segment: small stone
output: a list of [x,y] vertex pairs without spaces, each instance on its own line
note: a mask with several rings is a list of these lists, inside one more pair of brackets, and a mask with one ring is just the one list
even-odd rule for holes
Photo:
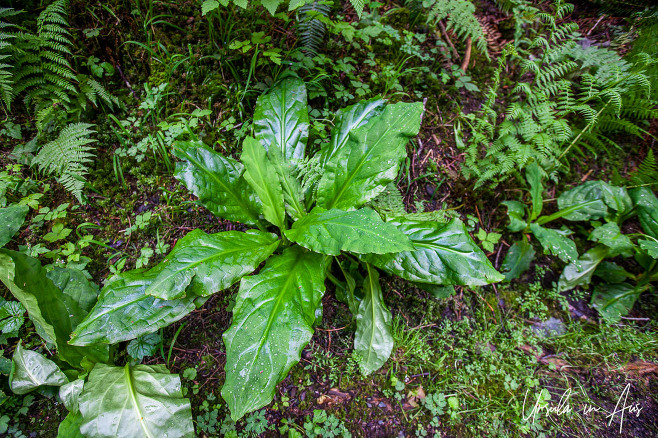
[[550,337],[559,336],[565,333],[566,329],[563,322],[556,318],[552,317],[547,320],[542,322],[535,323],[531,326],[536,335],[546,338]]

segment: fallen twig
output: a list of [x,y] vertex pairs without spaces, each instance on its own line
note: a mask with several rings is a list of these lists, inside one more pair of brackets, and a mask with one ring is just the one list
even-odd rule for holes
[[466,72],[468,65],[470,61],[472,48],[472,41],[470,36],[469,36],[466,41],[466,49],[463,61],[462,60],[461,68],[463,72]]

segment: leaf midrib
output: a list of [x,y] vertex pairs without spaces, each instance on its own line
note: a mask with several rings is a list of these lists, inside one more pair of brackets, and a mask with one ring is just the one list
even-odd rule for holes
[[[152,289],[183,271],[186,270],[195,268],[199,265],[215,258],[217,258],[236,252],[244,251],[246,249],[254,249],[247,246],[232,249],[228,249],[217,252],[210,256],[206,257],[185,265],[179,269],[173,270],[170,275],[164,275],[160,274],[154,281],[152,284],[147,287],[147,291]],[[241,265],[245,265],[242,262]],[[162,272],[166,273],[167,271]],[[162,276],[162,279],[159,278]]]
[[220,186],[224,188],[225,193],[228,193],[243,209],[246,214],[253,220],[257,223],[257,218],[253,213],[248,205],[238,196],[230,189],[228,185],[223,182],[214,172],[211,172],[197,160],[196,160],[194,156],[185,151],[188,160],[196,165],[198,169],[202,172],[208,175],[212,179],[217,182]]
[[[293,268],[292,270],[288,271],[288,275],[287,275],[283,285],[279,289],[278,295],[274,298],[275,302],[274,306],[269,314],[269,317],[266,325],[263,330],[262,330],[258,347],[249,364],[247,376],[251,376],[252,369],[257,357],[259,357],[262,349],[268,337],[270,331],[278,315],[277,312],[283,301],[283,297],[285,296],[292,281],[295,276],[293,274],[297,271]],[[295,262],[299,261],[299,257],[295,257]],[[297,263],[293,263],[293,267],[297,265]],[[271,373],[267,378],[271,378]],[[246,322],[245,318],[244,322]]]
[[[366,154],[363,155],[359,161],[357,166],[352,172],[348,173],[348,177],[343,183],[340,189],[333,198],[326,208],[330,209],[333,208],[342,197],[344,193],[353,180],[369,158],[374,150],[376,149],[383,140],[384,137],[392,130],[392,126],[388,126],[386,130],[381,134],[380,134],[378,139],[367,149]],[[348,158],[351,153],[353,151],[349,151]],[[400,117],[400,119],[407,115],[406,114]],[[348,140],[349,142],[349,135]]]
[[368,350],[368,356],[366,362],[370,368],[370,359],[372,354],[374,350],[373,346],[374,344],[376,322],[375,299],[375,294],[373,278],[372,271],[371,273],[372,268],[367,264],[368,275],[369,287],[371,298],[371,309],[372,317],[371,332],[370,347]]
[[[110,307],[104,305],[105,309],[95,317],[87,319],[77,326],[74,335],[80,327],[85,328],[91,325],[91,323],[95,322],[101,318],[101,317],[133,304],[141,300],[146,298],[151,297],[155,300],[166,301],[172,301],[170,300],[162,300],[158,298],[147,295],[141,292],[136,292],[131,295],[136,295],[136,298],[129,299],[129,300],[119,305]],[[169,309],[168,313],[171,313],[173,309],[177,308],[181,304],[180,302],[173,306]],[[78,335],[74,336],[71,340],[77,339]],[[159,306],[159,309],[163,307],[165,306]],[[84,327],[82,323],[86,323]],[[114,295],[116,296],[116,291]]]
[[130,365],[131,364],[127,363],[124,368],[124,375],[128,389],[129,394],[129,398],[132,403],[134,408],[137,413],[138,421],[145,434],[149,438],[153,438],[155,437],[151,434],[144,421],[144,417],[142,413],[139,405],[137,399],[136,391],[133,385],[132,380],[132,376],[130,372]]

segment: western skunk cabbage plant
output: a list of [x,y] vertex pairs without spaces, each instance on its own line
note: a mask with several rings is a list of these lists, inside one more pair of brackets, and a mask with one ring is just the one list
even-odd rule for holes
[[[377,268],[428,288],[437,285],[483,285],[503,279],[475,244],[459,220],[432,220],[437,216],[386,211],[375,202],[390,189],[406,153],[406,143],[419,132],[423,107],[421,103],[388,103],[380,98],[364,101],[338,111],[330,140],[312,158],[306,155],[309,121],[305,84],[300,79],[289,74],[258,99],[253,122],[254,137],[245,138],[240,160],[224,156],[199,143],[176,142],[173,153],[179,160],[175,175],[213,215],[254,227],[248,231],[231,231],[209,234],[197,229],[179,240],[169,255],[150,271],[132,271],[119,275],[102,290],[97,304],[73,333],[71,344],[116,343],[152,332],[183,317],[208,297],[240,281],[231,326],[223,335],[227,353],[226,380],[221,392],[235,420],[272,402],[276,385],[285,378],[312,336],[314,324],[319,320],[326,278],[337,284],[337,293],[348,305],[356,320],[355,350],[362,373],[369,374],[380,368],[387,360],[393,347],[391,315],[384,302]],[[340,270],[344,283],[330,272],[333,261]],[[264,267],[256,274],[248,276],[265,261]]]

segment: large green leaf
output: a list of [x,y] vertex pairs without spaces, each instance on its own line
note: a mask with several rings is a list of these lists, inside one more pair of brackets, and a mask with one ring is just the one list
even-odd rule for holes
[[369,100],[363,100],[355,104],[342,109],[338,110],[336,114],[335,124],[331,132],[331,137],[330,142],[323,147],[320,153],[320,162],[323,168],[332,157],[340,150],[344,147],[348,140],[351,132],[367,123],[374,116],[380,115],[385,107],[386,101],[377,97]]
[[9,289],[12,294],[23,306],[27,311],[30,319],[34,325],[37,334],[49,344],[54,345],[56,342],[56,337],[54,329],[50,323],[46,321],[39,308],[39,304],[36,296],[26,291],[19,287],[14,283],[15,271],[15,266],[12,258],[0,250],[0,281]]
[[8,207],[0,208],[0,247],[2,247],[10,241],[13,236],[21,227],[29,210],[29,207],[24,205],[11,205]]
[[316,252],[331,255],[339,255],[342,250],[360,254],[385,254],[413,250],[413,246],[407,237],[393,225],[383,222],[380,216],[372,209],[365,208],[355,211],[346,211],[334,209],[326,211],[320,208],[315,208],[311,213],[293,224],[291,229],[284,232],[288,239]]
[[387,184],[396,178],[401,160],[406,156],[406,144],[410,138],[416,136],[419,130],[423,107],[421,103],[399,103],[392,105],[387,105],[382,113],[371,118],[368,123],[350,131],[348,140],[327,163],[324,173],[319,183],[317,197],[317,205],[327,209],[337,208],[346,210],[359,207],[376,196],[384,190]]
[[241,418],[247,413],[265,406],[273,399],[275,386],[285,378],[290,368],[300,360],[301,351],[311,339],[315,314],[325,289],[324,285],[326,256],[309,252],[298,246],[287,248],[281,255],[270,258],[260,274],[242,278],[233,313],[233,323],[224,336],[227,357],[226,366],[226,381],[221,393],[227,402],[234,420]]
[[368,275],[364,282],[364,297],[360,304],[356,317],[357,325],[354,342],[354,349],[361,372],[366,376],[379,369],[389,358],[394,345],[392,330],[392,317],[384,302],[380,284],[378,272],[368,264],[366,264]]
[[285,229],[285,208],[282,188],[274,166],[270,161],[264,148],[259,141],[251,137],[246,137],[243,143],[243,149],[241,157],[241,161],[245,167],[244,177],[257,194],[262,204],[264,218],[271,223],[281,229]]
[[94,283],[87,279],[82,271],[75,269],[56,267],[47,273],[47,277],[65,294],[71,297],[86,314],[93,308],[98,298],[99,292],[98,286]]
[[524,206],[521,202],[515,201],[505,201],[500,203],[508,208],[507,213],[510,220],[510,223],[507,228],[513,232],[518,232],[523,230],[527,227],[527,223],[524,218],[525,212]]
[[655,238],[658,238],[658,199],[650,189],[646,187],[640,187],[631,191],[631,195],[636,207],[639,221],[645,233]]
[[175,300],[164,300],[145,294],[146,290],[159,273],[159,269],[155,268],[149,272],[131,271],[117,275],[102,289],[98,302],[86,318],[77,327],[71,336],[70,345],[87,345],[99,343],[112,344],[133,339],[140,335],[153,332],[183,318],[195,308],[193,298],[186,298]]
[[255,270],[259,264],[272,254],[279,242],[274,234],[253,230],[247,232],[229,231],[212,234],[208,234],[197,228],[178,241],[175,247],[158,266],[158,275],[146,289],[146,294],[165,300],[170,300],[184,297],[188,287],[192,282],[195,294],[203,296],[207,296],[229,287],[243,276]]
[[566,192],[559,196],[557,201],[559,210],[563,213],[559,216],[571,221],[583,221],[607,217],[611,217],[615,215],[620,216],[628,212],[632,209],[633,205],[632,201],[625,188],[611,185],[602,181],[589,181]]
[[456,218],[447,223],[396,218],[389,222],[397,227],[401,231],[408,236],[416,249],[412,251],[406,251],[395,254],[375,255],[362,255],[362,259],[388,272],[399,276],[410,281],[443,285],[483,285],[503,280],[503,276],[493,268],[486,256],[470,237],[463,223]]
[[174,176],[179,180],[195,195],[199,198],[200,203],[216,216],[230,220],[253,225],[258,222],[259,210],[258,200],[254,191],[242,176],[244,169],[242,165],[234,159],[225,157],[201,144],[190,142],[179,142],[175,143],[171,153],[183,161],[177,163]]
[[12,369],[9,378],[9,385],[12,391],[17,394],[25,394],[41,386],[60,386],[67,383],[68,380],[65,375],[55,363],[37,352],[22,348],[20,341],[14,352],[12,359]]
[[628,252],[633,249],[634,245],[630,238],[622,233],[619,226],[614,222],[610,222],[597,227],[590,234],[589,239],[607,246],[610,250],[610,256],[613,256]]
[[72,297],[62,292],[47,275],[46,271],[37,260],[17,252],[0,249],[0,253],[11,258],[13,269],[7,270],[0,269],[1,280],[18,300],[24,305],[38,332],[46,342],[55,344],[60,358],[76,367],[80,365],[81,360],[86,356],[89,361],[96,362],[106,362],[110,356],[108,346],[94,345],[87,347],[78,347],[67,344],[69,337],[78,324],[87,314]]
[[529,269],[531,263],[535,256],[535,250],[524,238],[523,239],[514,243],[508,251],[503,261],[501,268],[507,282],[517,278],[519,278],[521,274]]
[[182,396],[180,377],[169,373],[164,366],[150,366],[144,365],[117,367],[97,364],[91,372],[79,400],[79,408],[83,419],[80,430],[87,438],[162,438],[195,437],[190,402]]
[[568,263],[575,262],[578,257],[578,252],[575,244],[568,236],[568,232],[541,227],[540,225],[534,223],[530,225],[530,229],[535,237],[536,237],[544,249],[544,253],[549,253],[560,258],[563,262]]
[[578,263],[573,262],[565,267],[559,279],[558,286],[559,291],[567,291],[579,286],[589,284],[592,276],[598,266],[609,254],[609,248],[602,245],[598,245],[585,253],[578,259]]
[[304,157],[308,135],[309,123],[306,88],[304,83],[301,79],[294,77],[288,77],[278,82],[267,94],[261,95],[258,99],[254,115],[254,127],[255,137],[260,140],[265,149],[269,150],[274,147],[279,150],[286,161],[296,161]]
[[543,205],[543,200],[542,196],[543,188],[541,181],[541,173],[537,162],[534,161],[526,167],[526,178],[530,186],[530,190],[532,203],[532,209],[530,217],[531,221],[537,218],[541,213]]
[[629,313],[640,294],[645,290],[647,286],[639,288],[633,286],[627,283],[615,283],[613,284],[603,284],[596,287],[592,295],[591,303],[599,312],[603,318],[613,323],[619,322],[621,318]]

